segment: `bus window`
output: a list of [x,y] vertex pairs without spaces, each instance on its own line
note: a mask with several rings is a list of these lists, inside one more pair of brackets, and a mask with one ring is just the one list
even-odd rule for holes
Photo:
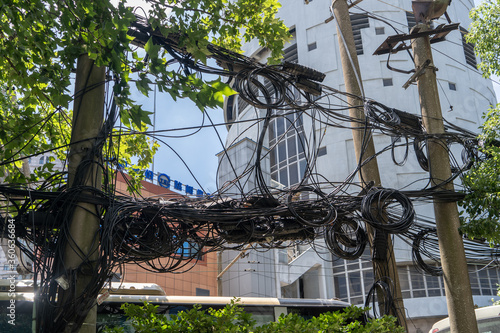
[[123,333],[134,333],[135,331],[131,323],[124,314],[108,314],[98,313],[97,316],[96,330],[98,333],[103,332],[106,327],[112,328],[115,327],[119,327],[123,328]]
[[[216,309],[223,308],[232,301],[233,297],[166,296],[162,289],[155,284],[113,283],[108,296],[107,290],[103,289],[104,296],[100,295],[98,298],[100,305],[98,304],[97,331],[102,332],[106,326],[113,327],[123,327],[125,332],[134,332],[133,327],[124,314],[121,305],[127,303],[143,305],[145,301],[158,306],[159,313],[168,316],[176,314],[183,310],[188,310],[198,303],[206,310],[210,307]],[[288,299],[249,297],[240,297],[238,304],[242,306],[246,312],[250,313],[259,326],[277,320],[281,314],[296,313],[307,319],[322,313],[341,310],[351,305],[343,301],[328,299]],[[16,303],[16,332],[30,332],[32,327],[33,303],[34,296],[32,283],[20,281],[17,283],[15,295],[10,295],[8,286],[3,286],[0,279],[0,314],[3,318],[0,322],[0,332],[12,332],[11,326],[7,321],[7,307],[13,298]]]
[[288,311],[287,307],[277,306],[274,309],[274,319],[276,322],[281,315],[285,315],[285,317],[288,313]]

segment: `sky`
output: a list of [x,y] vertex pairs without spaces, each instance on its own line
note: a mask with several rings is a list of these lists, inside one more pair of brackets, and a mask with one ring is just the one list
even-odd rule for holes
[[[203,188],[207,193],[213,193],[216,189],[216,176],[218,161],[216,154],[222,151],[227,133],[225,126],[217,127],[218,133],[212,128],[206,128],[192,135],[176,138],[164,138],[165,144],[161,143],[161,147],[155,157],[153,169],[155,173],[164,173],[169,176],[171,180],[177,180],[186,185],[192,186],[195,190]],[[155,125],[155,130],[165,130],[202,125],[203,114],[190,100],[173,101],[168,95],[157,93],[155,102],[154,93],[150,91],[150,97],[148,98],[138,93],[133,96],[143,106],[145,110],[152,111],[156,108]],[[214,123],[219,124],[224,122],[223,112],[221,109],[211,109],[206,111]],[[496,77],[493,84],[496,94],[500,97],[500,79]],[[175,131],[170,133],[178,136],[193,133],[194,129],[190,131]],[[127,1],[132,6],[143,5],[143,1]],[[190,168],[194,176],[189,171],[186,165]],[[476,5],[481,0],[475,0]]]
[[[169,176],[171,180],[177,180],[196,189],[202,189],[208,193],[213,193],[216,189],[216,174],[218,163],[216,154],[222,151],[227,133],[226,126],[219,126],[214,128],[208,127],[200,130],[194,129],[179,131],[178,130],[159,134],[168,135],[172,137],[160,137],[163,141],[154,159],[154,173],[164,173]],[[155,131],[175,129],[200,126],[204,123],[209,126],[209,120],[190,100],[180,99],[173,101],[167,93],[156,93],[156,106]],[[145,109],[149,111],[154,111],[154,92],[150,92],[150,98],[139,95],[135,96],[138,103],[143,104]],[[215,124],[222,124],[224,120],[222,109],[208,109],[204,111]],[[187,167],[190,168],[195,177],[190,172]],[[197,179],[200,185],[196,183]]]

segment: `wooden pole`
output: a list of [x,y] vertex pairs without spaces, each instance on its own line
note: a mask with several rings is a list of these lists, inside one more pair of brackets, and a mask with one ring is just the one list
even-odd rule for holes
[[[85,172],[81,172],[78,168],[89,150],[91,150],[102,127],[104,114],[104,97],[105,67],[97,67],[85,53],[78,58],[75,88],[75,94],[71,143],[72,143],[68,160],[68,187],[79,186],[89,186],[100,190],[102,181],[102,170],[94,161],[84,167]],[[64,259],[65,272],[72,271],[76,274],[75,286],[70,285],[74,281],[69,280],[70,290],[74,289],[74,296],[77,297],[81,295],[93,277],[95,265],[98,258],[99,240],[99,227],[100,215],[98,207],[94,204],[78,202],[71,219]],[[79,332],[84,333],[96,332],[97,307],[95,305],[87,316]],[[71,323],[67,326],[67,331],[72,331]]]
[[[348,100],[350,117],[356,120],[351,123],[353,128],[352,133],[356,159],[362,162],[368,158],[372,158],[370,161],[363,164],[359,172],[361,181],[364,188],[371,182],[376,186],[381,186],[381,182],[378,165],[376,158],[371,157],[375,156],[375,150],[373,140],[370,132],[365,130],[362,125],[365,121],[365,117],[363,107],[363,100],[354,96],[358,96],[362,96],[362,88],[361,75],[359,67],[350,17],[346,0],[333,0],[332,4],[334,17],[337,25],[337,29],[342,67],[346,90],[346,92],[353,96],[348,96]],[[394,296],[395,310],[391,309],[390,314],[398,318],[399,324],[406,329],[406,319],[403,301],[399,281],[398,273],[391,239],[387,237],[387,260],[373,260],[374,277],[376,281],[387,278],[393,283],[394,289]],[[367,224],[367,231],[369,235],[370,244],[373,244],[373,230]],[[379,296],[379,307],[383,308],[384,301]]]
[[[459,233],[460,222],[457,204],[453,202],[442,202],[434,199],[434,208],[439,245],[451,331],[455,333],[467,332],[474,333],[478,332],[475,316],[474,307],[465,254],[462,237]],[[425,66],[426,60],[431,61],[422,75],[418,77],[417,82],[423,123],[426,131],[430,136],[444,134],[444,127],[431,48],[428,36],[412,39],[412,46],[417,70]],[[429,166],[432,185],[437,185],[451,178],[451,172],[448,148],[445,140],[436,137],[427,140]],[[450,181],[441,187],[441,190],[454,191],[454,184]],[[430,29],[427,25],[421,24],[416,27],[423,31]]]

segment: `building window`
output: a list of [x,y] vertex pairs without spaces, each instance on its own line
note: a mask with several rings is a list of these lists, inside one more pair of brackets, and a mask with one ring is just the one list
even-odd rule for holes
[[206,289],[198,288],[196,288],[196,296],[210,296],[210,290]]
[[370,251],[367,247],[361,258],[356,260],[339,260],[333,263],[334,279],[334,287],[335,297],[351,303],[355,305],[360,304],[364,304],[366,296],[374,282]]
[[44,156],[42,156],[39,160],[39,164],[44,164]]
[[189,259],[194,258],[198,260],[202,260],[202,255],[200,254],[201,250],[200,245],[197,243],[192,243],[188,241],[184,241],[182,245],[176,252],[176,254],[182,258]]
[[321,156],[323,156],[327,154],[327,149],[325,145],[324,147],[320,147],[318,150],[318,157]]
[[296,43],[291,46],[285,49],[284,52],[284,61],[290,62],[293,63],[298,63],[298,52],[297,45]]
[[271,98],[272,102],[275,102],[276,100],[276,92],[275,87],[271,81],[265,78],[264,79],[264,87],[266,92],[268,93],[270,98]]
[[234,116],[235,116],[233,112],[234,108],[234,95],[228,97],[226,105],[226,118],[228,122],[232,122],[235,118]]
[[474,44],[470,43],[466,41],[465,37],[468,32],[467,30],[461,27],[460,26],[460,30],[462,37],[462,41],[464,52],[466,63],[471,66],[475,68],[477,68],[476,56],[475,55],[474,48]]
[[451,90],[456,91],[456,84],[451,82],[448,82],[449,88]]
[[426,297],[425,276],[413,266],[409,266],[408,269],[409,269],[411,290],[413,294],[413,298],[415,298]]
[[401,140],[401,136],[391,136],[391,141],[393,144],[399,142],[403,141]]
[[[270,154],[271,178],[283,186],[288,187],[297,184],[303,177],[306,167],[306,163],[304,151],[305,142],[302,115],[296,112],[286,113],[280,110],[275,110],[274,113],[277,117],[272,119],[269,125],[269,138]],[[298,58],[297,45],[295,44],[284,50],[284,61],[294,63],[298,63]],[[300,98],[300,92],[294,87],[290,85],[291,95],[298,101]],[[295,29],[290,32],[295,36]],[[265,87],[271,83],[264,82]],[[270,93],[275,93],[272,88]]]
[[[237,111],[240,115],[249,105],[249,103],[248,103],[240,96],[239,95],[237,99],[238,103],[238,109]],[[259,91],[259,90],[255,84],[250,83],[249,86],[251,94],[256,95],[258,95]],[[234,112],[234,109],[231,111]]]
[[392,78],[387,78],[389,79],[383,79],[383,86],[393,86],[393,82]]
[[426,281],[427,293],[429,297],[440,296],[444,296],[444,291],[442,285],[442,281],[440,277],[436,276],[426,275]]
[[317,46],[316,42],[312,42],[314,43],[308,44],[308,51],[311,51],[317,48]]
[[383,27],[376,27],[375,30],[376,35],[384,35],[385,33],[385,28]]
[[[336,297],[344,301],[354,304],[363,304],[368,293],[374,281],[373,272],[369,250],[365,250],[365,252],[360,259],[352,261],[339,260],[333,263],[334,291]],[[410,265],[398,266],[399,282],[403,298],[413,298],[440,297],[445,295],[443,278],[439,276],[433,276],[423,273],[414,266]],[[499,273],[497,267],[484,269],[484,266],[476,265],[469,265],[468,268],[473,295],[492,296],[497,295],[497,288],[496,283],[499,277]]]
[[269,137],[271,149],[270,153],[271,171],[271,178],[285,187],[292,186],[300,182],[304,174],[306,167],[306,163],[304,149],[305,142],[304,137],[304,131],[302,123],[302,116],[298,113],[290,113],[285,116],[282,111],[276,111],[277,118],[273,119],[270,123]]
[[409,12],[406,12],[407,23],[408,27],[408,31],[410,32],[412,28],[416,25],[416,20],[414,14]]
[[485,269],[481,266],[477,265],[468,265],[469,275],[472,291],[472,295],[492,296],[497,295],[497,284],[499,276],[497,268]]
[[357,55],[362,55],[363,53],[363,49],[361,33],[361,29],[368,28],[369,26],[369,21],[367,16],[360,14],[352,14],[350,16],[352,27],[354,38],[356,50]]

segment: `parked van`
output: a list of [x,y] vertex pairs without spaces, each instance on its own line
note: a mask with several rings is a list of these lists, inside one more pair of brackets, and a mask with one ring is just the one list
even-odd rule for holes
[[[476,318],[478,325],[478,329],[479,333],[500,333],[500,305],[495,305],[493,306],[483,307],[475,310]],[[430,330],[429,333],[446,333],[450,332],[450,325],[448,317],[435,323]]]

